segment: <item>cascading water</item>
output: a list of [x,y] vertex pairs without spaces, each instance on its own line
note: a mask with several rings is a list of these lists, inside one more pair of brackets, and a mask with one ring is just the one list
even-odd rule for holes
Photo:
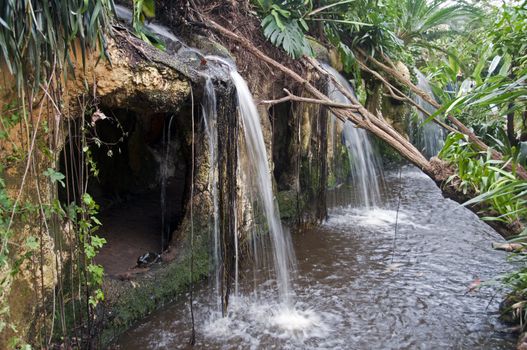
[[[217,339],[230,339],[244,333],[249,334],[256,332],[251,341],[259,342],[266,334],[280,335],[278,337],[294,336],[299,343],[314,336],[323,336],[327,330],[320,318],[312,309],[304,310],[303,305],[294,303],[290,280],[292,272],[296,270],[296,261],[289,232],[282,227],[278,206],[273,194],[271,172],[268,162],[267,153],[259,114],[246,82],[236,70],[234,65],[220,57],[205,57],[209,61],[215,61],[228,68],[229,75],[236,89],[241,127],[243,131],[238,149],[238,167],[241,181],[240,188],[247,202],[242,198],[240,203],[248,203],[245,214],[249,213],[250,218],[242,217],[239,225],[247,224],[246,218],[254,233],[250,238],[255,265],[260,267],[252,269],[255,275],[253,293],[238,293],[238,277],[240,246],[238,234],[234,237],[235,278],[234,295],[229,298],[229,308],[226,317],[218,317],[219,313],[210,313],[203,329],[205,336]],[[238,226],[238,218],[235,213],[236,228]],[[272,252],[272,257],[267,257],[267,252]],[[278,300],[276,300],[276,288],[278,292]],[[265,223],[259,225],[262,218]],[[271,247],[266,245],[269,240]],[[267,273],[275,274],[270,277]],[[270,234],[259,234],[263,232]]]
[[[179,39],[172,33],[171,33],[169,29],[161,25],[153,23],[146,23],[145,27],[154,33],[170,40],[174,42],[179,42]],[[115,9],[117,17],[122,20],[128,23],[131,23],[133,18],[133,14],[131,10],[123,6],[119,5],[115,5]]]
[[280,219],[279,210],[273,194],[272,181],[263,134],[257,109],[252,96],[246,82],[236,70],[230,67],[230,74],[237,91],[238,102],[244,137],[244,144],[247,160],[242,170],[246,174],[246,178],[252,178],[257,190],[256,193],[258,198],[262,203],[272,243],[274,264],[280,300],[286,304],[291,303],[290,271],[294,269],[295,261],[289,233],[283,229]]
[[[445,136],[442,128],[433,122],[424,123],[428,117],[417,109],[419,120],[417,123],[410,121],[408,133],[410,136],[414,144],[429,158],[438,154],[444,145],[444,138]],[[424,91],[430,96],[434,96],[430,86],[425,76],[420,71],[416,69],[415,72],[418,80],[417,87]],[[414,95],[412,98],[417,104],[430,113],[434,113],[436,109],[418,95]]]
[[[243,139],[241,147],[245,153],[244,161],[239,163],[243,178],[254,191],[249,194],[252,202],[257,201],[262,208],[272,245],[274,268],[276,275],[276,282],[280,301],[286,305],[290,305],[291,300],[290,271],[294,271],[295,267],[294,251],[292,250],[289,232],[282,227],[278,206],[274,197],[272,185],[271,172],[268,163],[267,153],[259,115],[251,93],[244,79],[236,70],[233,64],[219,57],[207,56],[208,61],[217,62],[228,68],[231,80],[236,88],[241,126],[243,130]],[[216,118],[215,105],[215,97],[212,84],[208,79],[205,89],[204,113],[206,114],[206,127],[211,149],[217,146],[217,132],[212,124],[211,120]],[[239,248],[238,235],[236,234],[234,239],[235,249],[235,295],[238,290]],[[214,242],[214,258],[217,262],[219,258],[219,233],[216,232]],[[211,165],[217,163],[217,157],[216,152],[210,152]],[[216,138],[216,142],[210,142]]]
[[[356,206],[362,206],[368,208],[375,207],[380,204],[380,200],[379,179],[382,177],[381,164],[376,153],[373,148],[367,131],[356,127],[350,121],[346,121],[343,126],[343,130],[342,134],[344,143],[348,150],[350,165],[354,184],[358,191],[354,202]],[[334,101],[348,104],[352,102],[348,99],[331,80],[328,85],[328,96]],[[348,91],[354,95],[354,90],[346,79],[337,71],[327,64],[323,64],[324,69],[330,74]],[[332,115],[332,124],[335,123],[335,116]]]

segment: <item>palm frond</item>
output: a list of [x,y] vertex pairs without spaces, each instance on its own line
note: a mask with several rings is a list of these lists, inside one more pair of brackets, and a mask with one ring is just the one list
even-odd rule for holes
[[[104,42],[103,34],[109,27],[109,14],[113,7],[113,0],[55,0],[51,1],[35,0],[18,1],[12,0],[0,0],[0,33],[1,59],[15,79],[19,88],[31,84],[34,89],[38,88],[39,84],[51,74],[54,66],[61,67],[67,64],[72,44],[75,40],[79,40],[83,62],[88,49]],[[72,51],[73,56],[77,53]]]

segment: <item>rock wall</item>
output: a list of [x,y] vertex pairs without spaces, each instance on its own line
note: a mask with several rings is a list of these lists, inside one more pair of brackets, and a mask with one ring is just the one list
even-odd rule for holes
[[[68,79],[57,104],[38,105],[29,117],[36,123],[46,120],[34,139],[47,146],[36,150],[31,167],[26,168],[23,158],[7,164],[3,172],[9,197],[17,198],[26,170],[31,170],[21,198],[26,203],[62,203],[63,207],[77,201],[85,190],[82,179],[90,178],[88,191],[101,201],[102,209],[123,203],[121,198],[106,205],[102,192],[111,187],[119,198],[129,193],[147,193],[158,185],[160,162],[149,143],[152,138],[160,138],[163,132],[158,120],[174,117],[178,142],[171,165],[183,162],[182,216],[171,234],[169,243],[162,255],[163,263],[103,278],[102,288],[106,299],[91,311],[87,320],[79,320],[77,313],[87,312],[84,306],[71,301],[72,287],[80,280],[71,271],[81,271],[76,253],[79,236],[67,219],[53,215],[33,226],[24,225],[23,216],[17,216],[13,230],[16,237],[11,244],[26,247],[15,252],[21,256],[31,251],[15,278],[7,284],[4,292],[11,309],[7,319],[18,331],[2,332],[0,347],[4,349],[13,337],[32,344],[60,344],[60,337],[74,336],[74,344],[83,347],[100,347],[138,320],[185,292],[189,285],[207,277],[211,270],[211,240],[213,203],[209,182],[210,167],[208,146],[200,106],[206,75],[211,73],[206,63],[171,52],[162,52],[123,32],[117,32],[106,48],[109,61],[99,61],[99,52],[90,53],[85,68],[78,60],[75,79]],[[335,148],[333,141],[339,138],[338,131],[328,140],[331,119],[326,109],[320,106],[294,103],[272,107],[259,105],[262,127],[275,182],[275,189],[283,217],[291,225],[312,224],[325,219],[327,211],[325,199],[329,173],[332,179],[344,178],[346,172],[327,169],[343,151]],[[249,237],[242,220],[250,210],[246,189],[238,172],[239,123],[234,89],[227,75],[215,74],[213,78],[218,100],[219,205],[222,264],[223,298],[226,306],[233,277],[234,261],[233,247],[235,234],[243,241]],[[258,62],[243,57],[245,53],[229,48],[257,101],[281,97],[284,84],[280,79],[268,79]],[[32,138],[23,137],[25,129],[15,125],[10,131],[9,142],[0,140],[2,156],[26,149]],[[214,41],[201,36],[189,35],[185,42],[198,46],[207,54],[229,55],[229,50]],[[81,143],[84,127],[92,128],[98,138],[116,139],[113,145],[99,152],[97,146]],[[62,188],[61,180],[36,175],[49,168],[63,170],[65,182],[74,186],[70,189]],[[88,149],[100,165],[101,179],[92,176],[84,158]],[[4,108],[16,94],[10,89],[1,100]],[[107,130],[108,120],[116,121],[117,133]],[[303,90],[296,85],[288,88],[302,96]],[[43,229],[42,222],[52,222],[51,228]],[[78,168],[66,162],[73,160],[80,164]]]

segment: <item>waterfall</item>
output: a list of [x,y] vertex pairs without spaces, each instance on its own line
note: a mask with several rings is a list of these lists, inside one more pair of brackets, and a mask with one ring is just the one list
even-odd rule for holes
[[[145,27],[154,33],[170,40],[174,42],[179,42],[179,39],[167,28],[161,25],[150,22],[151,23],[145,23]],[[115,11],[118,18],[127,23],[131,24],[133,19],[133,14],[131,10],[126,7],[119,5],[115,5]]]
[[[412,141],[421,151],[425,156],[429,158],[438,154],[444,145],[444,133],[442,128],[433,122],[423,123],[428,117],[419,110],[417,110],[419,120],[417,123],[410,121],[408,133]],[[425,76],[420,71],[416,69],[415,72],[418,80],[417,87],[424,91],[430,96],[434,96],[430,86]],[[427,102],[423,100],[420,96],[414,95],[412,98],[417,104],[430,113],[433,113],[437,110]]]
[[[348,150],[348,153],[352,175],[353,184],[356,189],[355,205],[370,208],[380,205],[380,199],[379,180],[382,176],[381,163],[371,143],[370,136],[366,130],[357,128],[352,122],[346,121],[343,126],[343,130],[342,135],[344,144]],[[348,81],[337,71],[327,64],[323,64],[324,69],[330,74],[346,89],[354,95],[354,90]],[[351,103],[347,97],[330,81],[328,84],[328,95],[332,100],[342,103]],[[336,117],[332,115],[332,119],[331,124],[335,123]]]
[[[219,57],[207,56],[208,60],[218,62],[228,67],[231,80],[236,88],[241,126],[243,133],[242,148],[245,153],[245,159],[239,165],[243,177],[255,191],[255,198],[250,194],[251,199],[256,199],[261,206],[264,214],[272,245],[274,269],[278,291],[280,301],[289,306],[291,299],[290,271],[294,269],[296,264],[289,232],[283,228],[280,219],[279,209],[273,191],[271,173],[259,115],[252,95],[245,80],[237,71],[233,64]],[[237,270],[239,251],[235,252]],[[235,237],[235,246],[239,247],[238,237]],[[235,290],[239,289],[235,285]]]
[[273,194],[271,171],[269,167],[266,149],[259,115],[255,104],[246,82],[240,74],[231,67],[230,71],[231,79],[236,87],[243,134],[243,140],[247,158],[242,170],[248,177],[253,179],[253,183],[256,187],[256,193],[263,206],[273,248],[274,265],[280,300],[288,304],[290,300],[290,279],[289,272],[294,266],[294,254],[289,234],[284,230],[280,221],[279,209]]

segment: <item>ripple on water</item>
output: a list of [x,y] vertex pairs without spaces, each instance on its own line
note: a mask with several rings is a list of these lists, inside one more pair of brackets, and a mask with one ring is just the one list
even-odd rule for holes
[[334,209],[329,219],[325,222],[324,226],[329,227],[342,227],[349,228],[352,223],[364,227],[369,227],[382,230],[393,230],[396,223],[402,226],[410,226],[414,228],[427,229],[431,228],[433,225],[423,225],[418,223],[411,219],[411,215],[412,214],[400,209],[398,215],[396,210],[387,209],[375,207],[368,208],[364,207],[360,208],[346,207]]
[[[499,331],[507,326],[500,324],[497,314],[500,293],[491,286],[476,292],[467,293],[468,286],[477,278],[484,281],[510,269],[503,252],[491,250],[490,242],[501,239],[496,233],[467,210],[444,198],[434,183],[425,179],[420,172],[403,169],[402,177],[391,175],[387,177],[386,201],[383,208],[341,208],[332,211],[330,218],[323,226],[297,233],[294,242],[299,262],[297,277],[294,281],[295,304],[292,309],[275,302],[274,281],[268,281],[265,294],[256,302],[247,294],[231,298],[228,317],[211,316],[205,292],[196,292],[196,349],[445,349],[513,349],[515,338]],[[122,349],[133,350],[186,348],[190,327],[186,303],[180,301],[120,338]],[[250,290],[255,283],[248,275],[239,280]],[[397,235],[393,235],[399,194],[400,206]]]

